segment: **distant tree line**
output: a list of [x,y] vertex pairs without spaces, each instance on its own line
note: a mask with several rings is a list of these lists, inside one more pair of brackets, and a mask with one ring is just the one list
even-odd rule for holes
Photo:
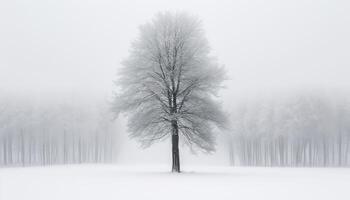
[[2,98],[0,110],[0,166],[18,166],[81,163],[91,162],[95,163],[102,162],[112,162],[115,156],[115,130],[113,126],[112,118],[108,111],[108,108],[102,103],[87,103],[83,100],[80,102],[60,102],[32,101],[22,98]]
[[343,94],[329,94],[317,92],[296,92],[293,94],[276,96],[272,97],[260,97],[236,105],[232,114],[232,131],[230,135],[230,159],[232,165],[255,166],[298,166],[321,167],[350,166],[350,98]]

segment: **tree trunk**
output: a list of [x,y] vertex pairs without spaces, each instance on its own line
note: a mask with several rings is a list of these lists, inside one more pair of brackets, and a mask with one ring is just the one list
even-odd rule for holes
[[174,120],[172,122],[172,172],[175,172],[180,173],[180,166],[179,149],[179,142],[178,127],[177,122],[178,121]]

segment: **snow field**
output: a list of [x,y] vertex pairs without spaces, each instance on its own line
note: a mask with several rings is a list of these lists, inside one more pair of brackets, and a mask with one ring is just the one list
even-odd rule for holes
[[212,200],[251,200],[255,199],[282,200],[310,200],[314,199],[321,200],[331,199],[338,200],[350,200],[350,194],[349,188],[350,182],[350,169],[344,168],[268,168],[208,167],[186,166],[181,174],[171,174],[168,166],[136,166],[100,165],[71,165],[69,166],[37,167],[19,168],[0,168],[0,200],[64,200],[91,200],[95,199],[104,200],[144,199],[159,200],[191,199]]

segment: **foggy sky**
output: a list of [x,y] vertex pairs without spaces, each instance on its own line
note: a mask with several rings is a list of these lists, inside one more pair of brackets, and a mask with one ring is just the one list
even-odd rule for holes
[[291,1],[231,1],[195,1],[191,0],[173,1],[114,1],[110,0],[88,1],[77,0],[45,1],[4,0],[0,4],[0,44],[1,89],[13,88],[26,90],[32,88],[49,90],[53,88],[62,89],[90,90],[107,92],[111,90],[113,79],[122,59],[126,57],[131,41],[135,39],[138,33],[138,26],[149,21],[158,11],[186,11],[201,18],[214,55],[226,66],[233,81],[232,88],[246,87],[253,88],[264,85],[271,86],[278,84],[286,85],[303,83],[329,85],[349,85],[347,78],[350,71],[350,26],[349,1],[307,1],[303,0]]
[[231,80],[226,82],[227,89],[222,92],[224,104],[229,104],[233,99],[250,92],[263,92],[276,88],[305,87],[336,88],[350,88],[349,76],[350,72],[350,2],[345,0],[320,1],[302,0],[289,1],[271,0],[264,1],[254,0],[199,1],[189,0],[163,1],[159,0],[143,1],[128,0],[124,1],[106,0],[54,0],[50,1],[44,0],[27,1],[23,0],[2,0],[0,4],[0,91],[8,93],[44,96],[48,94],[65,94],[84,93],[101,96],[108,98],[111,93],[116,73],[121,61],[127,56],[130,44],[137,36],[139,25],[146,23],[159,11],[185,11],[197,16],[202,20],[207,37],[212,48],[212,54],[217,57],[220,63],[225,65]]

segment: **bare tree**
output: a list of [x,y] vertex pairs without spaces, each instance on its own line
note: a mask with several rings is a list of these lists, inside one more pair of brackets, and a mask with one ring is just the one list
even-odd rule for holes
[[162,140],[171,135],[172,145],[172,172],[180,172],[179,145],[179,134],[183,140],[192,149],[196,147],[206,152],[214,151],[214,144],[213,127],[223,127],[226,119],[216,100],[217,91],[219,90],[224,79],[224,71],[209,54],[209,47],[199,20],[187,14],[181,13],[161,13],[156,16],[153,21],[140,27],[140,34],[138,39],[133,43],[129,57],[124,61],[120,76],[116,84],[121,89],[117,93],[113,105],[113,109],[117,115],[121,112],[129,112],[129,129],[133,138],[137,138],[141,143],[143,147],[147,147],[157,141]]

